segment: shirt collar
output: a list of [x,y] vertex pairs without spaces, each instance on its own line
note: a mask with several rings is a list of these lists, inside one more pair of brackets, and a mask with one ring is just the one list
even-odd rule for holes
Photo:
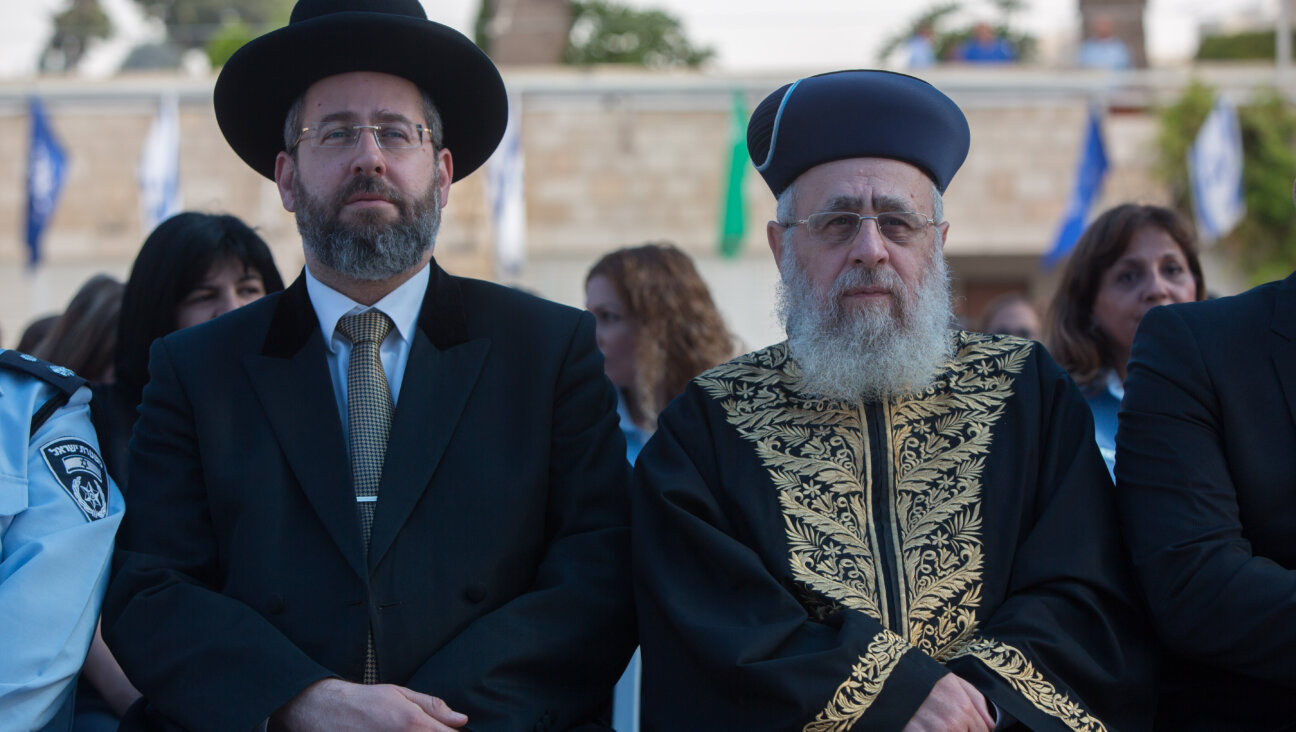
[[1106,386],[1108,391],[1118,402],[1123,400],[1124,392],[1123,384],[1118,373],[1113,369],[1109,369],[1106,374]]
[[425,265],[415,275],[370,307],[362,305],[318,280],[311,272],[309,267],[305,268],[306,285],[308,294],[318,319],[325,342],[330,352],[337,353],[337,347],[334,343],[338,321],[344,316],[373,309],[380,310],[393,321],[395,335],[406,342],[411,342],[430,278],[430,266]]

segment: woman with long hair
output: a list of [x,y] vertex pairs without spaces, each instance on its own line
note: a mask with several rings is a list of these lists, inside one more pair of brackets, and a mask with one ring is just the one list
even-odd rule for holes
[[1149,309],[1159,305],[1200,300],[1206,296],[1205,285],[1193,233],[1184,218],[1170,209],[1152,205],[1122,204],[1102,213],[1082,234],[1070,256],[1047,316],[1046,344],[1050,352],[1080,386],[1094,414],[1097,441],[1110,470],[1114,467],[1117,417],[1129,355],[1138,323]]
[[596,341],[605,358],[605,371],[621,396],[619,407],[631,462],[654,430],[658,413],[698,374],[734,356],[734,341],[690,257],[669,243],[650,243],[619,249],[604,256],[590,269],[586,279],[586,307],[596,318]]
[[54,364],[70,369],[92,384],[111,383],[114,379],[114,357],[116,345],[116,333],[123,296],[123,284],[107,274],[99,274],[89,279],[78,291],[70,302],[66,311],[55,320],[51,329],[32,349],[32,355]]

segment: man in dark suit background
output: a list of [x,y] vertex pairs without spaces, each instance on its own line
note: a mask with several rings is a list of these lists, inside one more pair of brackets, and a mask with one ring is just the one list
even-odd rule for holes
[[303,237],[307,270],[287,291],[155,343],[131,456],[133,513],[121,539],[104,620],[106,638],[144,698],[124,725],[220,730],[273,729],[559,730],[593,725],[635,643],[628,576],[624,447],[589,315],[487,283],[451,277],[431,259],[435,236],[452,183],[482,164],[501,138],[506,117],[504,85],[491,61],[460,33],[427,20],[417,0],[300,0],[289,25],[246,44],[225,66],[214,90],[218,122],[234,150],[257,171],[274,180]]
[[1159,637],[1167,649],[1156,727],[1163,730],[1288,730],[1296,719],[1296,278],[1295,274],[1233,297],[1154,308],[1143,317],[1133,344],[1117,433],[1116,474],[1123,526]]

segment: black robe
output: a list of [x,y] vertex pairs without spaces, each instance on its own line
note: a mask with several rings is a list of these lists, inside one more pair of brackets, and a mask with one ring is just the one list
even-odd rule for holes
[[783,343],[748,355],[703,374],[663,413],[658,431],[636,463],[632,539],[644,672],[642,705],[646,730],[900,730],[942,675],[952,671],[972,683],[1003,711],[1033,730],[1142,730],[1151,724],[1154,671],[1144,616],[1135,598],[1112,507],[1111,482],[1093,438],[1093,418],[1075,386],[1038,344],[1014,338],[957,333],[956,354],[936,383],[916,398],[867,405],[805,398],[793,389],[800,371]]

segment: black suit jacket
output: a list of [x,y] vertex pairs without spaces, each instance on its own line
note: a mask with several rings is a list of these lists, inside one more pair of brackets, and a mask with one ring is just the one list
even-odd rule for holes
[[1288,729],[1296,722],[1296,279],[1296,275],[1231,298],[1152,309],[1142,320],[1133,348],[1117,437],[1116,473],[1125,531],[1161,638],[1176,658],[1168,663],[1157,725],[1163,729],[1240,730]]
[[120,535],[113,582],[104,609],[105,635],[127,673],[161,715],[184,729],[249,730],[309,684],[329,676],[360,680],[370,623],[382,680],[438,696],[469,716],[471,730],[564,729],[595,716],[632,651],[634,622],[627,570],[627,476],[613,389],[604,377],[590,315],[492,284],[448,276],[434,264],[394,415],[368,556],[363,550],[343,433],[326,362],[326,348],[303,282],[202,326],[177,332],[156,343],[131,450],[132,495],[128,522]]

